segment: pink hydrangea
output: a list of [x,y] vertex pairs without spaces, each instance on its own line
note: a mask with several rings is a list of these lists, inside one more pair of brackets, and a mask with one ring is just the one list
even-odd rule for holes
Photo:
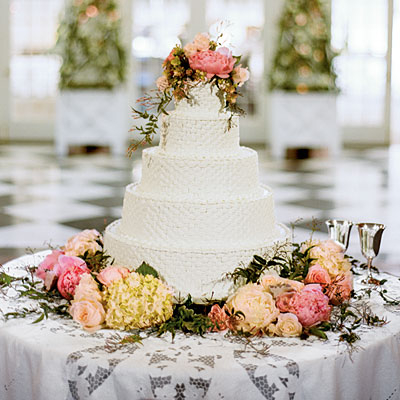
[[61,251],[57,250],[53,250],[40,264],[37,270],[36,271],[36,276],[44,281],[46,277],[46,273],[52,271],[58,263],[59,256],[65,254]]
[[57,282],[57,287],[60,293],[64,298],[68,299],[72,299],[75,293],[75,290],[80,281],[81,277],[84,273],[90,273],[90,271],[87,267],[85,262],[81,263],[77,263],[74,259],[78,257],[68,257],[64,256],[64,260],[63,269],[62,269]]
[[236,60],[232,57],[232,53],[226,47],[222,47],[215,51],[209,50],[196,52],[196,53],[189,57],[189,62],[191,69],[203,71],[207,73],[207,79],[209,79],[216,75],[221,78],[228,78],[230,71],[231,73]]
[[290,312],[296,315],[300,323],[304,326],[312,326],[324,321],[328,321],[330,318],[331,308],[329,305],[329,299],[322,291],[320,284],[311,284],[305,286],[299,293],[295,292],[285,293],[281,295],[277,298],[277,307],[283,312]]

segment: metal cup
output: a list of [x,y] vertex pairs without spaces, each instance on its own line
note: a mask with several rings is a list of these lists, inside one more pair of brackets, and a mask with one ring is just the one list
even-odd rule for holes
[[357,224],[360,240],[361,251],[363,255],[367,260],[368,270],[368,278],[373,279],[371,272],[372,261],[379,253],[382,236],[383,232],[386,228],[384,224],[370,223],[361,223]]
[[327,226],[329,235],[332,240],[336,243],[340,245],[346,251],[348,247],[351,230],[352,226],[353,226],[353,222],[346,220],[338,220],[334,219],[325,221]]

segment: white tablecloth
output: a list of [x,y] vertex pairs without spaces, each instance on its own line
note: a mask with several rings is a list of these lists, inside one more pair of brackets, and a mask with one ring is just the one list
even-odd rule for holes
[[[385,315],[390,323],[380,328],[362,328],[357,331],[361,337],[358,350],[350,354],[345,344],[339,343],[335,334],[329,334],[329,341],[323,341],[313,338],[307,340],[276,338],[253,339],[248,346],[234,338],[225,337],[224,333],[212,333],[201,337],[178,335],[173,342],[170,336],[144,339],[143,344],[129,344],[114,352],[107,352],[104,340],[116,332],[104,330],[91,334],[85,332],[72,320],[51,318],[32,325],[33,318],[12,320],[0,323],[0,400],[68,400],[97,399],[101,400],[168,399],[256,399],[353,400],[389,400],[400,399],[400,307],[384,307],[377,295],[372,300],[374,310],[381,315]],[[42,254],[23,257],[7,264],[6,270],[16,271],[27,264],[37,264],[43,258]],[[396,278],[384,275],[389,281],[386,285],[392,294],[400,296],[400,281]],[[0,308],[5,312],[14,308],[0,293]],[[259,351],[266,345],[270,346],[266,355]]]

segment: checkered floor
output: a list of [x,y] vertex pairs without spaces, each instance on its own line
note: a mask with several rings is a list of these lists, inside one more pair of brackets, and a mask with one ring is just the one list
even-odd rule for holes
[[[139,180],[141,171],[140,153],[134,154],[133,159],[123,157],[116,158],[104,153],[77,155],[60,160],[55,157],[53,147],[49,145],[26,146],[22,145],[1,145],[0,150],[0,263],[26,253],[28,249],[40,250],[50,245],[63,244],[67,238],[84,228],[95,228],[102,231],[107,224],[120,217],[125,185],[131,182]],[[388,225],[383,237],[381,252],[375,264],[400,272],[400,148],[357,151],[345,151],[343,157],[335,160],[323,159],[310,159],[302,161],[270,161],[265,151],[259,150],[260,170],[260,180],[271,187],[274,191],[277,220],[289,224],[296,222],[295,236],[298,241],[309,237],[314,218],[318,219],[321,232],[314,233],[318,237],[326,237],[324,222],[327,218],[350,219],[357,222],[379,222]],[[351,237],[350,253],[361,259],[357,233],[354,228]]]

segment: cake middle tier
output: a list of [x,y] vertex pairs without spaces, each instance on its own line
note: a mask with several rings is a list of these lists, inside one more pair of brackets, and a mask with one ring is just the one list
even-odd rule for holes
[[198,199],[216,201],[220,199],[228,200],[259,194],[261,190],[259,185],[257,152],[249,148],[241,147],[239,153],[234,155],[213,157],[179,156],[167,153],[159,147],[154,147],[143,151],[142,160],[142,177],[137,189],[137,193],[144,193],[158,197],[168,194],[168,198],[183,200]]
[[148,194],[138,192],[136,184],[131,184],[126,189],[122,214],[122,220],[119,228],[122,234],[138,239],[143,243],[148,243],[153,245],[197,248],[204,247],[221,248],[238,245],[243,246],[265,241],[275,237],[276,233],[273,198],[271,190],[264,186],[260,187],[260,192],[256,195],[229,200],[212,201],[190,200],[192,201],[172,200],[167,197],[157,198]]

